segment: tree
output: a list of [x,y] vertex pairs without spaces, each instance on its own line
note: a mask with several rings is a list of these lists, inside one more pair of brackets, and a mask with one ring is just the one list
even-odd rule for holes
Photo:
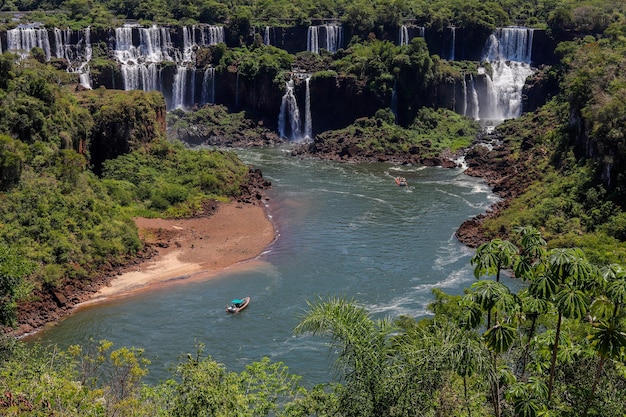
[[397,328],[387,319],[373,320],[364,308],[358,306],[353,302],[340,298],[331,298],[327,300],[318,299],[315,303],[308,302],[309,310],[293,331],[297,334],[330,335],[333,347],[338,351],[336,366],[342,373],[346,386],[340,397],[340,403],[347,416],[373,416],[388,415],[390,407],[395,406],[396,400],[401,393],[395,389],[403,378],[401,370],[396,367],[390,337]]
[[500,274],[502,270],[513,266],[519,251],[517,247],[509,241],[500,239],[494,239],[489,242],[483,244],[478,247],[475,254],[469,262],[474,268],[474,276],[477,278],[487,275],[496,275],[496,282],[500,282]]
[[609,282],[606,291],[609,300],[613,305],[612,313],[607,319],[603,319],[593,324],[593,329],[590,339],[596,354],[599,358],[590,392],[586,401],[584,411],[584,415],[586,416],[593,401],[597,387],[601,377],[603,368],[607,359],[614,359],[619,358],[626,347],[626,328],[624,328],[623,315],[621,308],[626,302],[626,272],[620,265],[611,265],[603,271],[603,277]]
[[24,296],[29,293],[31,289],[30,284],[26,282],[25,278],[34,271],[34,264],[23,257],[14,249],[0,243],[0,325],[5,326],[11,326],[15,325],[17,301]]
[[586,295],[581,289],[592,276],[594,270],[584,256],[581,250],[576,248],[557,248],[548,252],[547,267],[543,274],[537,277],[529,288],[530,293],[538,297],[543,297],[552,301],[557,309],[556,335],[552,351],[548,389],[548,402],[551,400],[561,327],[563,317],[575,319],[582,318],[587,311],[589,305]]

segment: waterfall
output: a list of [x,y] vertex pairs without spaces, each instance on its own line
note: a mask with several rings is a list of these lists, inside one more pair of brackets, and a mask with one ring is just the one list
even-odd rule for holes
[[474,78],[472,74],[470,74],[470,103],[471,115],[474,120],[479,120],[480,109],[479,102],[478,94],[476,89],[475,84]]
[[29,27],[20,27],[7,30],[7,50],[18,54],[22,58],[26,58],[34,47],[42,48],[46,61],[49,61],[51,57],[50,43],[48,37],[48,33],[46,29],[33,27],[27,26]]
[[74,31],[70,29],[63,30],[56,28],[53,30],[54,35],[55,57],[66,60],[67,64],[67,72],[78,74],[80,83],[84,88],[91,89],[91,84],[89,64],[92,57],[92,50],[90,38],[91,31],[89,27],[81,31]]
[[310,82],[311,76],[307,76],[305,80],[306,87],[306,91],[305,98],[306,96],[305,107],[305,121],[304,140],[308,140],[312,139],[312,123],[310,103]]
[[463,101],[462,107],[463,105],[462,110],[459,114],[466,115],[467,115],[467,102],[468,98],[467,85],[465,74],[463,76],[462,90],[463,98],[462,103]]
[[201,104],[215,104],[215,69],[212,67],[210,67],[205,70],[202,83],[202,93]]
[[399,32],[399,45],[401,46],[409,44],[414,37],[419,37],[424,38],[425,34],[425,27],[420,27],[401,25]]
[[522,90],[527,78],[535,72],[530,66],[532,51],[533,29],[517,27],[499,29],[489,37],[486,47],[486,52],[484,60],[489,62],[492,70],[491,77],[487,79],[487,97],[490,101],[489,110],[483,117],[499,120],[517,117],[522,113]]
[[188,68],[185,66],[178,66],[176,73],[174,77],[172,100],[172,108],[177,109],[181,109],[185,107],[184,101],[185,97],[187,81],[187,74]]
[[299,111],[294,93],[294,84],[293,80],[289,80],[286,84],[286,91],[282,98],[278,122],[279,134],[281,138],[286,138],[286,126],[287,118],[289,118],[290,122],[291,135],[290,140],[297,140],[301,137],[300,118]]
[[408,28],[404,25],[403,24],[400,28],[399,33],[399,41],[400,39],[399,45],[401,46],[406,45],[409,43],[409,39]]
[[319,53],[319,36],[318,38],[319,30],[319,26],[309,26],[307,34],[307,51],[315,53]]
[[84,37],[85,46],[84,55],[84,60],[80,64],[77,71],[79,73],[79,77],[80,83],[84,88],[91,89],[91,81],[89,63],[92,57],[91,36],[90,28],[88,26],[84,32]]
[[200,46],[209,46],[214,45],[225,42],[225,38],[224,27],[211,25],[209,26],[203,26],[197,29],[201,31],[201,37]]
[[455,54],[456,34],[456,29],[453,25],[451,28],[450,26],[452,40],[451,41],[451,47],[450,60],[454,61],[455,59]]
[[[125,90],[141,89],[145,91],[158,90],[167,97],[172,97],[171,108],[185,108],[196,103],[195,87],[196,83],[195,72],[189,68],[189,64],[195,64],[195,51],[198,46],[209,46],[224,42],[224,28],[220,26],[185,26],[181,28],[183,45],[182,50],[173,46],[169,28],[153,26],[148,28],[127,25],[115,29],[115,56],[121,64],[121,72]],[[175,62],[177,66],[173,84],[171,94],[166,93],[161,82],[158,69],[161,63],[167,61]],[[202,100],[206,99],[203,89]],[[187,93],[187,88],[192,89]]]
[[525,63],[530,65],[531,61],[534,29],[519,27],[498,28],[490,37],[487,44],[487,48],[486,58],[490,61],[505,60]]
[[264,33],[264,44],[267,45],[271,45],[270,38],[270,26],[265,26]]
[[[324,25],[320,26],[309,26],[307,34],[307,51],[319,53],[321,47],[332,53],[336,52],[340,48],[343,43],[342,35],[343,36],[342,27],[337,25]],[[325,44],[320,47],[319,40],[319,33],[321,27],[325,34]]]
[[333,53],[337,51],[341,47],[342,43],[342,27],[335,25],[325,25],[326,33],[326,48],[329,52]]

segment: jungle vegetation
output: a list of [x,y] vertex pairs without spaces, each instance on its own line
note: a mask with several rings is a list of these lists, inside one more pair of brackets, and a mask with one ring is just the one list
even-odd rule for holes
[[[236,374],[215,363],[202,349],[181,359],[170,380],[152,387],[142,383],[147,361],[142,348],[113,348],[109,341],[95,341],[89,346],[30,350],[11,339],[2,340],[0,351],[0,410],[7,415],[87,415],[118,416],[275,415],[298,416],[518,415],[522,416],[623,415],[623,398],[626,391],[625,269],[626,205],[626,22],[622,3],[610,1],[465,2],[274,2],[108,1],[69,0],[64,2],[3,1],[2,11],[29,11],[28,18],[57,27],[107,26],[128,18],[165,23],[224,23],[243,30],[257,24],[297,22],[336,18],[365,34],[408,19],[437,28],[453,24],[487,30],[520,21],[555,32],[570,31],[579,35],[559,45],[560,64],[549,70],[559,87],[556,95],[537,111],[506,122],[498,128],[513,158],[530,170],[535,180],[500,216],[484,221],[491,240],[478,248],[472,262],[477,280],[460,298],[435,289],[430,318],[375,318],[355,302],[339,297],[313,301],[295,333],[328,336],[337,354],[338,380],[323,386],[305,387],[282,365],[263,360]],[[115,157],[101,159],[97,169],[90,145],[106,121],[117,120],[138,127],[163,99],[156,94],[132,93],[143,111],[133,115],[124,112],[129,102],[124,95],[97,90],[81,98],[68,89],[70,75],[37,61],[37,51],[32,58],[18,62],[9,54],[0,55],[0,268],[1,323],[14,324],[16,303],[31,296],[35,288],[55,288],[67,279],[88,280],[104,262],[122,262],[142,248],[131,219],[132,215],[185,216],[195,211],[204,199],[226,198],[235,194],[247,170],[230,152],[188,151],[183,145],[167,141],[162,129],[149,129]],[[334,70],[372,81],[371,88],[383,88],[389,68],[369,58],[386,49],[370,39],[336,57]],[[441,114],[428,108],[412,125],[416,133]],[[514,294],[503,282],[510,273],[527,284],[524,290]],[[277,53],[271,62],[262,64],[272,72],[293,61]],[[246,46],[235,52],[222,55],[238,60],[246,59]],[[390,113],[382,109],[375,118],[391,125]],[[252,56],[247,73],[252,77],[259,73]],[[7,27],[18,23],[5,18]]]

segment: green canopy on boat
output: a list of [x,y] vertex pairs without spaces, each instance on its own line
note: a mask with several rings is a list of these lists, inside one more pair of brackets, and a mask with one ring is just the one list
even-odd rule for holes
[[243,303],[243,300],[239,299],[234,299],[230,302],[234,304],[239,304]]

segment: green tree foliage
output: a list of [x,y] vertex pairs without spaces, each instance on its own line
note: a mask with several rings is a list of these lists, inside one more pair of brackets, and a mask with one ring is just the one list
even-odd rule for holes
[[15,312],[17,305],[17,301],[29,292],[29,284],[26,279],[36,266],[13,248],[5,245],[0,245],[0,326],[14,325],[16,318]]

